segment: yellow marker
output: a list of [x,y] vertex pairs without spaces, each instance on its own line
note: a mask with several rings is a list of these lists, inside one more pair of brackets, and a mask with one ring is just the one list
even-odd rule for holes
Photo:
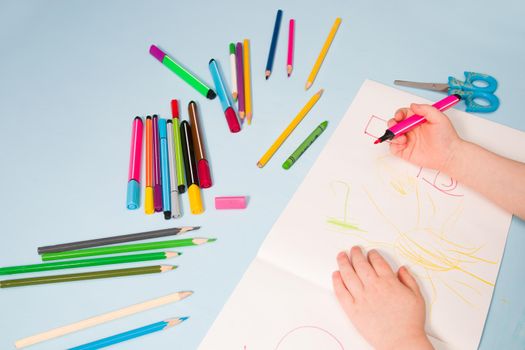
[[243,47],[243,64],[244,72],[245,104],[245,111],[247,119],[248,125],[251,125],[252,113],[251,85],[250,68],[250,59],[249,40],[244,38]]
[[153,188],[151,187],[146,187],[145,190],[145,213],[148,214],[153,214],[154,212],[153,192]]
[[188,187],[188,194],[191,213],[195,215],[201,214],[205,211],[204,210],[201,197],[200,188],[195,184],[193,184]]
[[308,90],[312,85],[321,66],[331,44],[342,20],[339,16],[335,21],[327,38],[317,59],[308,78],[305,86],[305,90]]
[[284,142],[288,136],[292,133],[296,126],[303,120],[306,115],[320,98],[324,90],[322,88],[314,95],[311,98],[287,127],[275,141],[258,162],[257,165],[260,168],[264,167],[274,154],[277,150]]

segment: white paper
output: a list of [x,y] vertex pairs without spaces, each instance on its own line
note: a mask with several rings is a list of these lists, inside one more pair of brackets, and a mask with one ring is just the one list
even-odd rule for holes
[[[338,252],[356,245],[379,250],[395,268],[405,264],[415,273],[426,300],[427,310],[427,332],[438,349],[476,349],[481,337],[512,216],[444,174],[414,166],[389,154],[388,144],[373,145],[374,137],[381,136],[386,127],[385,120],[398,108],[414,102],[430,103],[422,98],[370,81],[365,82],[325,148],[267,237],[258,254],[202,343],[199,349],[277,349],[367,349],[365,341],[357,334],[337,303],[331,287],[331,272],[337,269],[335,258]],[[521,132],[454,109],[446,112],[462,137],[510,158],[525,162],[525,135]]]

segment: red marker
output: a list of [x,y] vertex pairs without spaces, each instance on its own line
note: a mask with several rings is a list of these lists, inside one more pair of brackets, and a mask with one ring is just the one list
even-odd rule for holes
[[[385,141],[390,140],[396,137],[406,133],[415,127],[420,125],[427,121],[423,116],[417,114],[407,118],[386,130],[383,136],[377,139],[374,143],[375,144],[381,143]],[[432,105],[434,107],[440,111],[444,111],[450,108],[459,102],[461,99],[460,95],[456,94],[448,96]]]

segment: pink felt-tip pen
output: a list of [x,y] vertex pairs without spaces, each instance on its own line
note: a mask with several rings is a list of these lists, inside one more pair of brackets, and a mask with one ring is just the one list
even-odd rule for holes
[[288,48],[287,57],[287,75],[289,78],[291,74],[293,69],[293,63],[294,43],[295,19],[290,19],[289,24]]
[[[424,116],[419,115],[415,114],[405,119],[393,126],[389,128],[385,131],[384,135],[377,139],[374,143],[375,144],[381,143],[385,141],[390,140],[405,133],[427,121]],[[461,100],[461,96],[457,94],[453,94],[448,96],[432,105],[434,107],[440,111],[444,111],[450,108],[456,104]]]
[[127,208],[131,210],[139,209],[140,205],[140,181],[141,163],[142,151],[143,129],[143,122],[141,117],[135,117],[133,121],[129,168],[128,174],[127,197]]
[[161,169],[160,162],[160,140],[158,122],[158,116],[154,114],[152,119],[153,139],[153,194],[154,208],[155,212],[163,212],[162,197]]

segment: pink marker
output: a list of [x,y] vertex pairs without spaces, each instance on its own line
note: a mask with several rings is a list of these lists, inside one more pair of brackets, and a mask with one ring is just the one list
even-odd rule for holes
[[[415,127],[420,125],[426,122],[425,117],[416,114],[407,118],[386,130],[383,136],[377,139],[374,143],[375,144],[381,143],[385,141],[390,140],[396,137],[406,133]],[[444,111],[450,108],[456,104],[461,100],[461,96],[457,94],[453,94],[448,96],[432,105],[434,107],[440,111]]]
[[143,128],[143,123],[142,118],[136,117],[133,122],[131,144],[129,169],[128,174],[127,197],[127,208],[131,210],[138,209],[140,206],[140,182],[141,162],[142,150]]
[[295,20],[290,18],[289,25],[288,48],[287,63],[287,74],[289,78],[291,74],[293,69],[293,60],[294,40],[294,36]]

